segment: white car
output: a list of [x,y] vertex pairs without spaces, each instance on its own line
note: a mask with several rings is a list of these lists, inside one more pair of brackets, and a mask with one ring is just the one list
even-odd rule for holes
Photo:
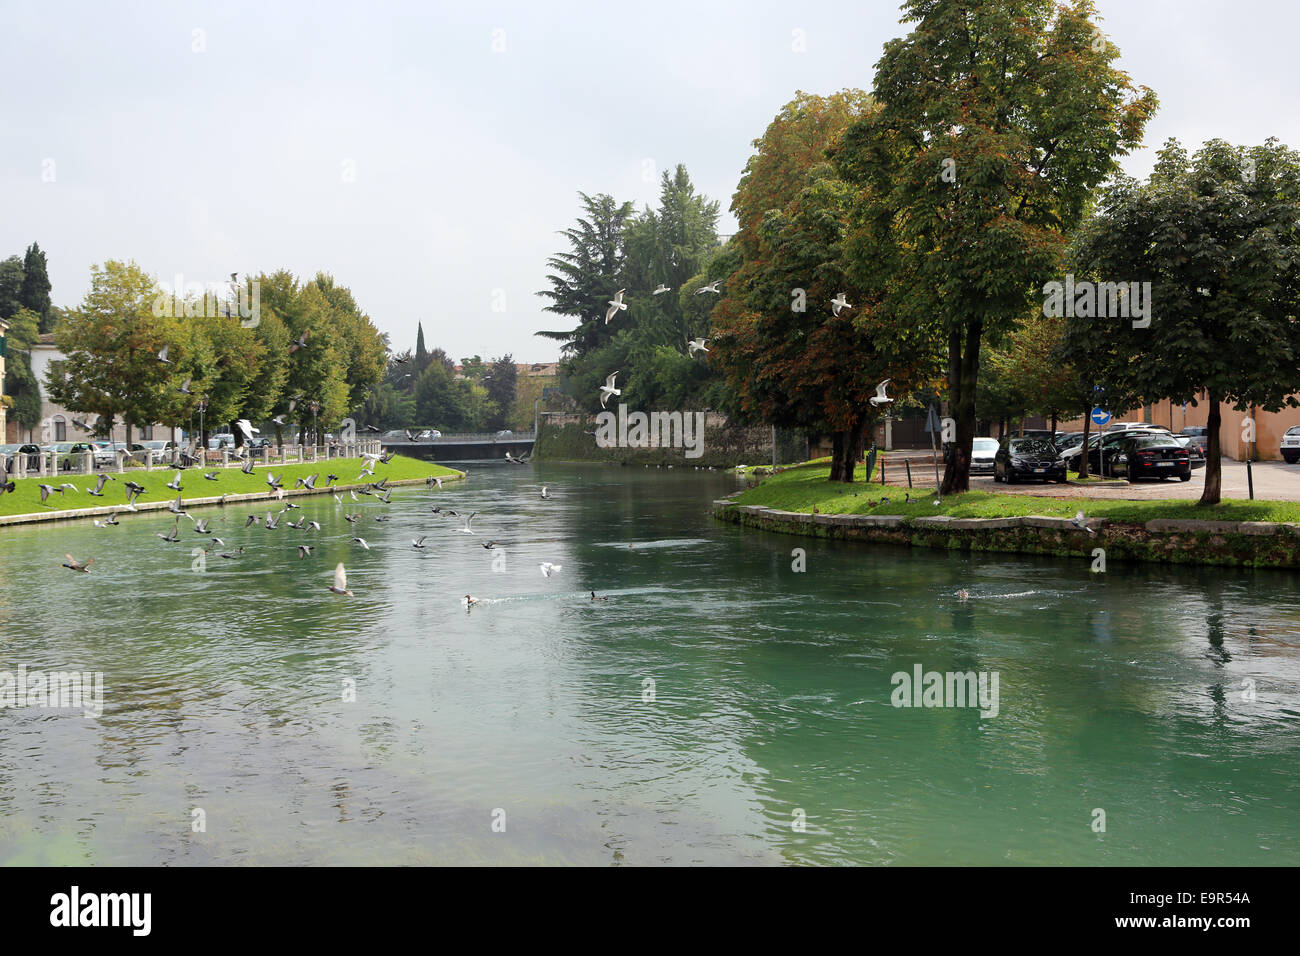
[[973,439],[970,467],[970,474],[983,473],[993,474],[995,469],[995,457],[1000,446],[997,439],[986,437],[977,437]]
[[1280,453],[1287,464],[1294,464],[1300,460],[1300,425],[1290,427],[1282,438],[1280,445]]

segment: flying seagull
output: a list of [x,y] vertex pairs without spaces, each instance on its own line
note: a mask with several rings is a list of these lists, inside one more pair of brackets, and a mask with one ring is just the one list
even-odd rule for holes
[[548,491],[548,486],[543,486],[541,490],[541,497],[544,499],[548,499],[552,497]]
[[614,299],[608,301],[609,308],[606,313],[605,321],[606,325],[619,311],[625,310],[629,307],[622,301],[625,289],[621,289],[616,292]]
[[688,341],[688,353],[692,358],[698,350],[707,353],[711,350],[705,348],[706,338],[698,338]]
[[702,287],[695,292],[696,295],[707,293],[716,293],[720,294],[720,290],[718,286],[721,280],[716,280]]
[[893,379],[887,379],[877,385],[876,390],[876,394],[870,398],[870,405],[875,406],[892,403],[893,399],[888,397],[886,391],[886,387]]
[[312,550],[311,546],[303,545],[298,545],[298,552],[300,560],[309,556]]
[[349,596],[353,596],[353,592],[347,589],[346,572],[343,564],[341,562],[336,565],[333,577],[333,583],[329,589],[332,593]]
[[85,573],[89,573],[89,565],[93,563],[94,558],[88,558],[83,562],[79,562],[73,558],[71,554],[65,554],[66,562],[61,566],[76,572]]
[[306,348],[310,332],[305,330],[289,348],[289,354],[292,354],[299,350]]
[[474,512],[464,519],[464,526],[462,529],[458,529],[461,533],[472,534],[476,534],[471,529],[470,525],[477,512]]
[[599,390],[600,391],[602,408],[606,407],[606,401],[610,395],[621,396],[621,390],[614,387],[616,378],[620,371],[616,371],[607,377],[605,385],[601,386]]
[[432,487],[435,483],[438,489],[442,490],[442,477],[430,476],[426,480],[426,486]]
[[370,550],[370,546],[365,540],[364,538],[358,537],[353,537],[351,541],[358,543],[366,550]]
[[849,309],[854,308],[847,300],[844,292],[840,292],[835,299],[831,300],[831,303],[833,315],[838,317],[842,309]]
[[651,293],[655,296],[671,291],[665,284],[660,283],[659,286]]
[[562,566],[550,563],[551,562],[544,562],[539,565],[542,575],[546,577],[550,577],[554,573],[562,570]]
[[412,546],[417,549],[423,549],[427,546],[423,543],[425,542],[427,536],[423,536],[412,540]]

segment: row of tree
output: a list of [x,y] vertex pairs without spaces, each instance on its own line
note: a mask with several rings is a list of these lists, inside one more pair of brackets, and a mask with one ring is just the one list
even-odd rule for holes
[[[740,230],[725,246],[712,247],[712,217],[685,255],[647,257],[634,237],[655,231],[683,196],[684,170],[665,184],[661,211],[636,217],[607,196],[583,197],[587,214],[567,234],[572,249],[551,259],[551,311],[581,318],[572,333],[540,333],[563,341],[570,387],[591,408],[598,380],[617,368],[626,371],[625,395],[642,404],[701,401],[748,420],[833,433],[832,480],[850,480],[878,405],[869,400],[884,379],[895,401],[939,387],[956,422],[956,448],[943,479],[944,493],[966,491],[977,418],[999,420],[1030,412],[1083,415],[1098,402],[1117,414],[1160,399],[1209,405],[1211,444],[1204,502],[1219,501],[1218,403],[1271,410],[1295,404],[1300,384],[1300,171],[1294,151],[1273,141],[1247,149],[1212,140],[1192,157],[1171,140],[1145,184],[1120,175],[1118,161],[1138,146],[1158,99],[1115,66],[1120,51],[1100,30],[1091,0],[978,0],[962,4],[909,0],[903,8],[911,33],[886,45],[872,90],[796,96],[756,143],[731,205]],[[691,388],[667,388],[677,361],[633,348],[637,335],[662,325],[643,291],[668,278],[670,261],[678,266],[675,301],[663,296],[667,344],[707,334],[713,351]],[[1149,288],[1143,322],[1121,295],[1103,316],[1086,299],[1049,309],[1047,290],[1067,276],[1114,292]],[[605,302],[623,285],[633,306],[604,326]],[[694,291],[716,280],[726,293],[702,306]]]
[[205,447],[211,430],[228,430],[244,441],[236,422],[272,423],[278,442],[284,437],[280,425],[296,424],[304,441],[314,441],[363,403],[370,389],[385,373],[386,342],[348,290],[323,273],[304,283],[285,270],[244,279],[259,290],[219,301],[167,293],[134,262],[110,261],[92,270],[91,288],[79,308],[67,312],[54,328],[54,341],[66,358],[51,363],[46,383],[51,399],[71,411],[96,416],[93,429],[105,435],[118,419],[126,425],[128,442],[133,428],[156,423],[176,427],[201,426],[201,440]]

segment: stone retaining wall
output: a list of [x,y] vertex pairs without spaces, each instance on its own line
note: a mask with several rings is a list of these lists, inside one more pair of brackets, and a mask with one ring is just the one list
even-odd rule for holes
[[760,506],[742,506],[723,498],[713,503],[715,518],[748,527],[788,534],[955,550],[1059,555],[1091,558],[1094,548],[1104,548],[1107,561],[1139,561],[1255,567],[1300,568],[1300,523],[1235,522],[1159,519],[1140,524],[1115,523],[1093,518],[1087,523],[1092,532],[1074,527],[1072,519],[1035,516],[982,519],[968,519],[939,516],[911,518],[899,515],[837,515],[788,512]]

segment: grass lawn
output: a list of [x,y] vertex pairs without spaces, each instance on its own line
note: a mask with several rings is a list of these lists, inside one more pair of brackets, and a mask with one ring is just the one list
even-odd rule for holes
[[[328,460],[263,467],[259,464],[250,476],[236,468],[193,468],[182,471],[182,500],[217,496],[268,492],[267,472],[279,477],[286,491],[292,491],[297,478],[319,473],[317,488],[323,488],[327,474],[336,474],[341,485],[363,484],[386,477],[393,481],[422,478],[432,475],[443,477],[459,475],[458,471],[430,462],[396,455],[389,464],[376,464],[374,477],[357,480],[364,462],[361,458]],[[153,471],[133,470],[121,475],[111,470],[104,472],[115,479],[104,484],[103,497],[90,496],[85,490],[95,488],[95,475],[84,475],[15,479],[16,491],[0,495],[0,516],[38,513],[126,504],[125,481],[133,481],[147,489],[137,501],[142,502],[173,501],[177,493],[166,487],[175,475],[175,469],[156,467]],[[79,490],[66,489],[64,495],[53,494],[42,505],[38,485],[44,482],[54,487],[65,482],[73,484]],[[210,482],[202,476],[208,472],[216,472],[218,479]]]
[[913,503],[905,503],[907,489],[857,481],[850,485],[828,483],[828,464],[812,462],[782,471],[732,500],[737,504],[763,506],[781,510],[809,513],[815,508],[823,514],[885,514],[917,517],[943,515],[959,518],[988,518],[1032,515],[1073,517],[1080,508],[1090,517],[1104,517],[1116,522],[1142,523],[1156,518],[1243,521],[1300,522],[1300,502],[1228,499],[1208,508],[1187,500],[1133,501],[1087,498],[1062,499],[975,491],[945,498],[940,506],[933,506],[934,492],[923,488],[912,490]]

